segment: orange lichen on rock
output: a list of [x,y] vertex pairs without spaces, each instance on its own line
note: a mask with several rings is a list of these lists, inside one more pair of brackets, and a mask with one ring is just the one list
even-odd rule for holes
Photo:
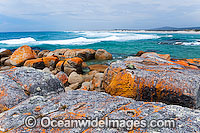
[[110,83],[105,89],[105,91],[112,95],[122,96],[127,97],[135,98],[137,94],[137,90],[136,90],[137,85],[134,80],[134,78],[132,78],[132,75],[123,71],[118,73],[114,76],[113,77]]
[[39,69],[44,69],[45,67],[44,63],[42,59],[43,58],[39,58],[37,59],[27,60],[24,64],[24,66],[31,67]]
[[82,59],[78,57],[73,57],[75,58],[71,58],[65,59],[65,61],[64,65],[68,62],[70,61],[75,63],[78,64],[82,64],[83,62],[83,60]]
[[42,58],[38,58],[38,59],[27,60],[24,64],[24,66],[31,67],[33,67],[34,64],[43,62]]
[[63,72],[59,72],[56,76],[63,84],[64,85],[68,82],[68,78],[67,74]]
[[59,61],[56,65],[56,69],[59,71],[63,71],[63,67],[64,61]]
[[11,56],[10,60],[11,64],[16,66],[20,65],[26,61],[27,60],[37,58],[37,56],[35,52],[31,49],[32,48],[26,45],[25,45],[21,47],[14,51],[14,52]]
[[10,109],[5,106],[1,104],[0,105],[0,113],[1,113],[8,110],[8,109]]
[[186,61],[182,60],[177,60],[179,61],[171,61],[177,64],[185,66],[189,66],[189,65]]
[[50,56],[48,57],[43,57],[43,61],[46,67],[51,67],[49,66],[55,67],[56,63],[60,60],[56,57],[54,56]]
[[161,57],[160,58],[167,60],[170,60],[170,55],[168,54],[157,54]]
[[41,109],[41,107],[39,106],[37,106],[34,111],[37,112],[39,112]]

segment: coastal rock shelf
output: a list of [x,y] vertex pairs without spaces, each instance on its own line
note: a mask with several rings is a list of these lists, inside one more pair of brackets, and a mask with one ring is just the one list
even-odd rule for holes
[[32,68],[24,67],[19,67],[21,68],[16,68],[5,71],[0,72],[0,112],[4,111],[18,104],[26,99],[31,96],[39,95],[43,96],[47,96],[51,94],[55,94],[61,92],[65,91],[64,90],[62,83],[53,75],[49,73],[41,72],[43,71]]
[[[0,132],[86,132],[84,133],[97,132],[200,132],[200,99],[200,59],[171,59],[170,54],[159,54],[151,52],[146,52],[140,51],[135,56],[131,56],[125,59],[114,62],[109,66],[100,64],[87,65],[87,60],[108,60],[112,59],[112,55],[103,49],[94,50],[90,49],[58,49],[54,51],[44,50],[43,51],[35,50],[26,45],[19,48],[13,53],[9,50],[0,52]],[[152,120],[174,120],[176,124],[174,128],[153,128],[149,126],[128,128],[94,128],[90,126],[81,128],[42,128],[39,121],[45,116],[55,120],[93,119],[104,120],[107,118],[112,119],[137,120],[145,120],[149,122]],[[24,124],[25,118],[30,115],[35,117],[37,121],[36,127],[32,128],[27,128]]]
[[[200,111],[182,107],[174,105],[168,105],[161,103],[152,103],[148,102],[136,101],[132,99],[121,97],[114,97],[109,95],[109,94],[97,92],[92,92],[80,90],[67,91],[69,92],[55,95],[48,98],[41,96],[35,96],[28,99],[9,110],[0,114],[0,131],[19,132],[83,132],[87,132],[85,133],[94,132],[128,132],[128,128],[94,128],[90,127],[78,128],[62,128],[42,128],[40,124],[41,116],[43,117],[46,116],[52,119],[59,120],[87,119],[89,118],[92,120],[96,118],[99,120],[105,120],[105,116],[111,119],[142,120],[150,121],[152,119],[160,120],[158,119],[170,119],[176,121],[176,128],[149,128],[151,127],[129,129],[130,131],[137,132],[200,132],[200,120]],[[36,127],[31,129],[27,128],[24,124],[24,119],[30,115],[34,116],[38,120]]]
[[[163,102],[169,104],[176,104],[187,107],[194,108],[200,108],[200,72],[199,68],[200,60],[196,59],[182,60],[169,60],[169,57],[165,56],[160,55],[155,53],[145,53],[138,57],[130,57],[122,61],[118,61],[111,64],[109,68],[104,72],[104,87],[106,92],[112,95],[118,96],[122,96],[136,99],[137,100],[147,101],[154,102]],[[163,57],[168,57],[164,59]]]

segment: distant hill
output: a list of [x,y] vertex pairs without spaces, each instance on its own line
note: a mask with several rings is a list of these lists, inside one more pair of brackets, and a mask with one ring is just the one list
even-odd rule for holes
[[166,27],[155,28],[153,29],[147,29],[150,31],[175,31],[188,30],[193,30],[200,31],[200,27],[190,27],[182,28],[170,27],[166,26]]

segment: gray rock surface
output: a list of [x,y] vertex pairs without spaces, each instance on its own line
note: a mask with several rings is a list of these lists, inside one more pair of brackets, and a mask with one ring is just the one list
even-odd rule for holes
[[1,91],[0,100],[0,104],[2,104],[9,108],[13,107],[14,106],[31,96],[39,95],[43,96],[47,96],[51,94],[55,94],[64,91],[64,89],[61,83],[54,75],[32,68],[24,67],[19,67],[21,68],[16,68],[5,71],[1,71],[0,74],[0,87]]
[[[84,119],[89,118],[92,120],[96,118],[103,121],[107,116],[109,119],[144,120],[149,121],[153,119],[157,120],[162,119],[171,119],[176,121],[176,128],[150,128],[152,127],[136,128],[132,129],[132,131],[143,132],[160,132],[164,133],[175,132],[200,132],[200,111],[179,106],[175,105],[168,105],[161,103],[148,102],[136,101],[132,99],[117,96],[117,97],[110,96],[109,94],[97,92],[93,92],[78,90],[74,90],[59,94],[46,98],[42,96],[35,96],[28,99],[21,103],[15,107],[7,111],[0,114],[0,131],[21,132],[73,132],[113,132],[128,132],[127,128],[94,128],[90,127],[78,128],[65,128],[61,129],[55,128],[42,128],[40,125],[40,121],[42,117],[47,116],[55,120],[80,119]],[[37,120],[37,126],[31,129],[27,128],[24,124],[24,119],[30,115],[34,116]]]

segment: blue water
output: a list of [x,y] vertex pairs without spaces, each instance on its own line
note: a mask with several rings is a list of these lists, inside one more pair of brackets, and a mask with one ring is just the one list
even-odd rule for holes
[[96,49],[104,49],[112,53],[115,59],[125,58],[125,57],[136,54],[139,51],[149,51],[156,52],[162,54],[170,54],[172,58],[200,58],[200,34],[171,34],[149,33],[134,33],[122,32],[94,31],[87,31],[83,32],[77,31],[75,32],[26,32],[0,33],[0,49],[15,49],[23,45],[29,45],[35,49],[39,49],[41,50],[46,49],[53,50],[62,48],[79,49],[85,48]]

